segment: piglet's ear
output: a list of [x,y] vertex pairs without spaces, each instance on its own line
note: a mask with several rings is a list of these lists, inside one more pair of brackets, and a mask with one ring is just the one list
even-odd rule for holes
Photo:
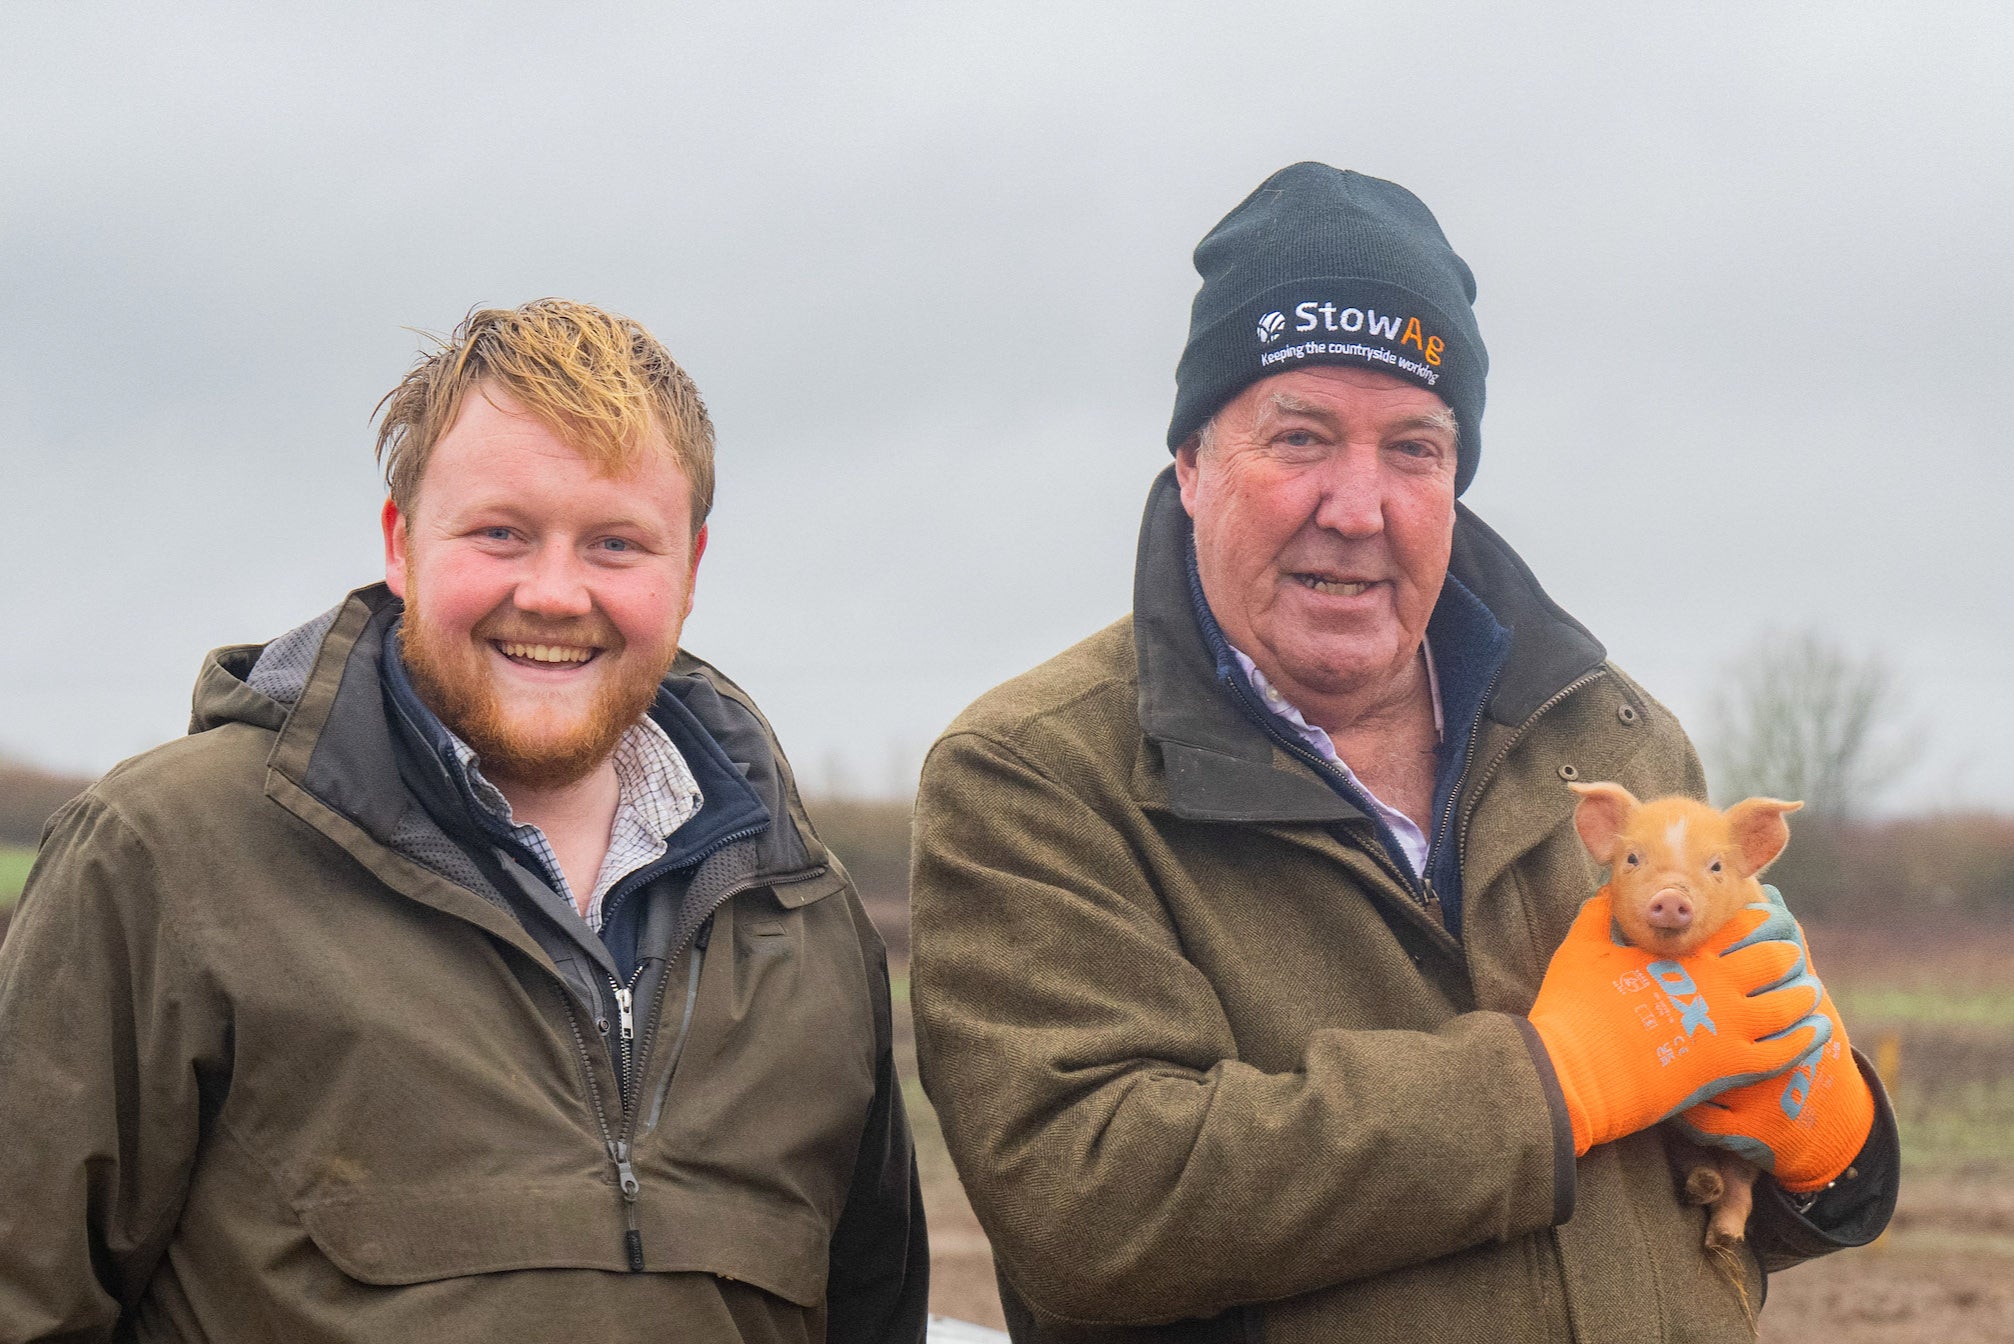
[[1785,815],[1800,809],[1803,802],[1753,796],[1727,809],[1726,815],[1737,852],[1735,864],[1742,877],[1750,877],[1759,873],[1781,853],[1788,843],[1789,833]]
[[1638,801],[1626,788],[1612,782],[1570,783],[1570,788],[1580,796],[1574,819],[1577,832],[1591,855],[1602,864],[1613,863],[1622,831],[1630,815],[1639,806]]

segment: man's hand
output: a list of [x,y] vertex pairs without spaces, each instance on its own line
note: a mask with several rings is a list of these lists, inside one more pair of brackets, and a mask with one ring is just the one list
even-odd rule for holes
[[1550,964],[1529,1017],[1547,1050],[1565,1098],[1578,1153],[1628,1135],[1733,1088],[1777,1077],[1828,1042],[1835,1022],[1816,1011],[1824,990],[1809,970],[1794,921],[1771,888],[1766,901],[1749,905],[1710,940],[1682,959],[1665,959],[1622,943],[1616,936],[1606,889],[1586,903]]
[[[1831,997],[1822,988],[1818,1012],[1830,1022],[1829,1039],[1796,1061],[1786,1075],[1732,1089],[1687,1110],[1677,1123],[1699,1142],[1727,1149],[1769,1171],[1789,1191],[1806,1193],[1822,1189],[1840,1177],[1867,1142],[1874,1121],[1875,1105],[1872,1092],[1851,1054],[1847,1034]],[[1800,950],[1805,947],[1801,928],[1794,928]],[[1778,898],[1774,888],[1764,888],[1770,898]]]

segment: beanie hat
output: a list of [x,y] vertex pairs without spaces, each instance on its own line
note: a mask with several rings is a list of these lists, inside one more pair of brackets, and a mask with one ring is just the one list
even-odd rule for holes
[[1455,412],[1459,428],[1456,493],[1465,490],[1476,472],[1487,358],[1472,308],[1476,290],[1471,270],[1452,250],[1430,210],[1398,184],[1313,162],[1302,162],[1276,172],[1211,230],[1195,249],[1194,262],[1203,283],[1193,303],[1190,333],[1177,370],[1177,398],[1167,443],[1176,450],[1231,398],[1261,378],[1311,365],[1356,365],[1390,373],[1435,393]]

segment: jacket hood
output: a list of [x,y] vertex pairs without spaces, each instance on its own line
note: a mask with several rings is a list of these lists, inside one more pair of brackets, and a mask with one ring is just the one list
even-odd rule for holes
[[379,589],[393,602],[388,590],[379,584],[356,590],[334,607],[268,643],[228,646],[214,650],[205,657],[193,694],[189,733],[197,733],[231,722],[243,722],[274,731],[280,730],[288,712],[301,697],[324,639],[350,601],[367,600]]

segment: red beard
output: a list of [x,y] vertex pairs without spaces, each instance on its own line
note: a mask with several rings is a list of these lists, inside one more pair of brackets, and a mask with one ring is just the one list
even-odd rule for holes
[[[468,638],[445,635],[426,622],[415,575],[402,632],[404,661],[419,696],[478,755],[483,774],[496,784],[512,783],[542,789],[565,786],[585,778],[609,758],[622,734],[648,710],[677,652],[675,645],[658,656],[631,650],[601,614],[540,628],[522,613],[503,607],[482,620]],[[492,640],[503,640],[597,647],[596,663],[608,661],[609,670],[584,710],[515,695],[508,703],[496,686],[485,648]]]

